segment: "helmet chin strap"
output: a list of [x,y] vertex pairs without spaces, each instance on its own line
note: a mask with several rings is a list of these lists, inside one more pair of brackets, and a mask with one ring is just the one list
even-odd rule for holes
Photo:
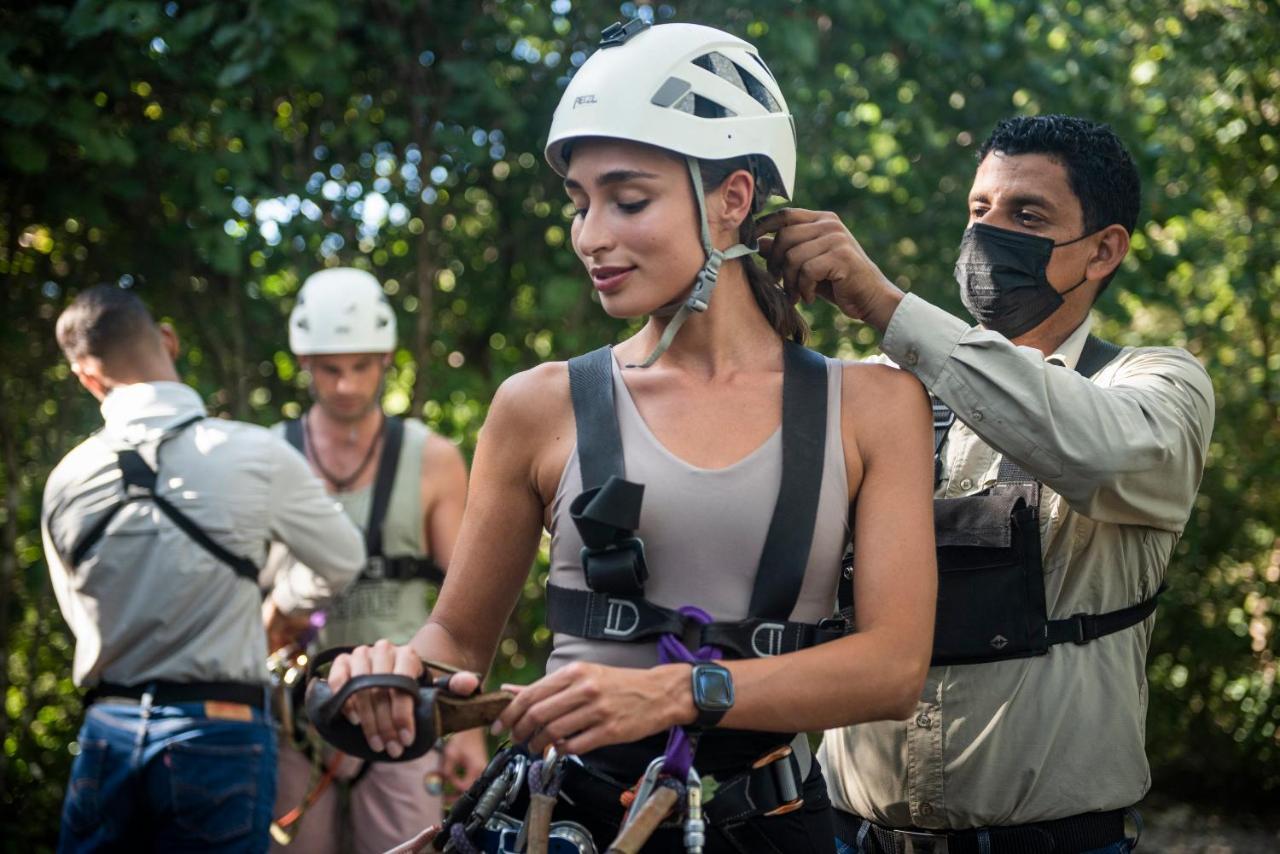
[[748,246],[738,243],[722,251],[714,247],[712,243],[700,170],[696,158],[685,157],[691,177],[700,220],[700,236],[706,259],[694,282],[691,294],[671,313],[671,306],[665,306],[653,312],[655,316],[672,316],[654,349],[643,362],[636,364],[626,364],[625,368],[647,368],[653,365],[667,350],[680,329],[692,314],[706,311],[723,262],[758,252],[758,246]]

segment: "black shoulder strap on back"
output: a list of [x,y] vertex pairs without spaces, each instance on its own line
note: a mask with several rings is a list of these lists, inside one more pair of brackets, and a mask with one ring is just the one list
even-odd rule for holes
[[809,557],[819,501],[824,464],[827,422],[827,365],[823,355],[787,341],[784,345],[784,364],[782,434],[782,481],[760,560],[748,614],[752,617],[788,620],[798,598]]
[[1123,348],[1119,345],[1106,341],[1095,336],[1089,334],[1083,347],[1075,369],[1079,374],[1087,378],[1091,378],[1103,367],[1119,355]]
[[366,551],[370,558],[383,556],[383,525],[389,505],[392,490],[399,461],[404,431],[404,422],[396,417],[386,417],[383,424],[382,447],[377,473],[374,482],[369,516],[365,532]]
[[285,438],[287,442],[306,457],[306,449],[303,424],[301,418],[294,418],[285,422]]
[[[178,527],[199,545],[238,574],[257,584],[258,568],[253,561],[233,553],[214,540],[196,523],[165,497],[156,493],[157,471],[149,466],[135,448],[118,452],[117,461],[121,474],[125,497],[112,508],[76,546],[71,556],[73,564],[78,564],[105,532],[108,523],[127,502],[148,498]],[[156,454],[158,468],[160,449],[163,444],[205,416],[200,414],[168,430],[158,441]]]
[[575,418],[577,449],[584,491],[603,486],[611,476],[623,477],[626,472],[619,429],[614,404],[611,346],[605,346],[586,354],[572,358],[568,362],[571,395]]

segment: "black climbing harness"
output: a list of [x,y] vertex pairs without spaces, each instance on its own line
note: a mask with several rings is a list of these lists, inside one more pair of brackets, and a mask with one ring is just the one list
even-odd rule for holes
[[733,657],[762,657],[788,653],[842,637],[846,633],[843,619],[830,618],[813,624],[788,620],[797,600],[809,556],[820,491],[826,437],[827,385],[825,360],[819,354],[785,341],[782,431],[783,478],[758,566],[747,619],[702,624],[645,598],[643,589],[648,573],[642,541],[636,535],[644,486],[626,480],[621,440],[614,405],[611,348],[605,347],[568,361],[584,492],[571,503],[570,514],[584,542],[582,559],[588,591],[547,584],[547,626],[553,631],[600,641],[631,642],[652,641],[667,633],[686,639],[687,647],[717,646]]
[[[1040,483],[1007,457],[1001,458],[995,484],[975,495],[934,499],[934,511],[938,566],[938,595],[932,665],[978,664],[1047,654],[1052,646],[1069,642],[1080,645],[1139,624],[1154,612],[1163,584],[1152,597],[1127,608],[1100,614],[1080,613],[1064,619],[1048,620],[1039,526]],[[1074,370],[1089,379],[1119,354],[1122,348],[1089,335]],[[943,443],[957,416],[944,402],[932,399],[935,442],[935,483],[941,483]],[[840,588],[841,608],[852,608],[852,585],[846,581]]]
[[155,469],[148,464],[137,447],[128,447],[117,451],[117,463],[123,488],[123,498],[114,504],[74,546],[70,556],[72,566],[78,566],[105,534],[110,523],[124,506],[135,501],[150,501],[173,523],[206,551],[243,578],[257,584],[259,568],[251,559],[234,553],[218,542],[166,497],[156,492],[160,452],[164,444],[206,416],[202,414],[194,416],[166,430],[154,443]]
[[[432,558],[408,555],[386,556],[383,544],[383,529],[396,477],[405,428],[402,419],[395,417],[383,417],[382,451],[374,481],[369,516],[365,529],[365,542],[368,558],[360,580],[400,580],[423,579],[437,585],[443,584],[444,572]],[[289,443],[306,456],[306,434],[300,418],[285,422],[285,437]]]

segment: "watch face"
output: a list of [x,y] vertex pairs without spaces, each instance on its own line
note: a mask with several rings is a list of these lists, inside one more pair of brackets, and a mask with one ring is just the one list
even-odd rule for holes
[[695,703],[699,709],[706,711],[726,711],[732,707],[734,702],[734,693],[732,680],[728,670],[720,666],[700,666],[696,672],[696,682]]

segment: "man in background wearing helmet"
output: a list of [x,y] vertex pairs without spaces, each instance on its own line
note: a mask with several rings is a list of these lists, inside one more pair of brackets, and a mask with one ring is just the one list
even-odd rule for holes
[[59,846],[60,851],[149,850],[266,851],[275,780],[275,740],[269,717],[265,638],[259,620],[258,570],[270,541],[282,542],[336,590],[353,580],[364,558],[358,532],[310,473],[302,457],[261,427],[208,416],[198,393],[181,382],[174,364],[179,345],[172,327],[156,323],[135,293],[103,284],[81,293],[57,320],[57,338],[78,380],[101,403],[104,427],[70,452],[49,475],[43,496],[42,533],[53,588],[76,643],[72,678],[87,691],[85,719],[67,788]]
[[1170,558],[1193,506],[1213,429],[1213,388],[1206,371],[1191,354],[1177,347],[1120,347],[1090,336],[1090,309],[1125,257],[1140,213],[1140,179],[1130,154],[1109,126],[1065,115],[1006,119],[980,148],[955,277],[975,326],[893,286],[833,213],[783,210],[760,224],[778,235],[767,252],[790,292],[810,301],[818,294],[883,333],[882,350],[935,394],[935,508],[940,590],[933,665],[911,720],[860,725],[828,732],[822,753],[848,851],[1128,852],[1123,815],[1151,785],[1144,740],[1147,693],[1145,665],[1156,604]]
[[[359,579],[346,593],[326,605],[330,590],[306,566],[282,560],[263,611],[275,649],[295,641],[307,631],[309,612],[324,605],[327,614],[318,638],[322,647],[372,643],[381,638],[404,643],[426,619],[428,585],[441,583],[453,549],[466,498],[467,472],[461,453],[451,442],[430,432],[420,420],[388,417],[381,408],[384,379],[397,343],[395,314],[377,280],[366,271],[336,267],[310,276],[301,289],[289,323],[290,348],[310,376],[314,405],[298,419],[277,427],[305,456],[350,517],[365,530],[369,561]],[[350,781],[350,829],[353,851],[384,851],[441,817],[439,765],[446,778],[464,788],[486,764],[486,748],[479,730],[453,736],[441,757],[433,753],[412,761],[368,764],[347,757],[339,768],[337,777]],[[337,851],[344,837],[340,829],[338,793],[330,786],[298,822],[293,849],[310,852]],[[277,817],[300,805],[313,783],[313,761],[292,745],[281,745]],[[400,745],[388,745],[393,760]]]

